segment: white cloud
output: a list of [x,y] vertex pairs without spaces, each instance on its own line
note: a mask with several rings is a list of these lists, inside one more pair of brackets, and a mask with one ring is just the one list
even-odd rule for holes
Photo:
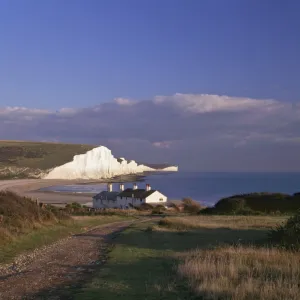
[[158,142],[153,142],[152,145],[157,148],[167,149],[170,148],[173,143],[172,141],[162,141]]
[[62,108],[58,110],[57,113],[64,115],[72,115],[77,113],[78,111],[78,109],[72,108]]
[[6,107],[4,108],[0,108],[0,115],[20,114],[25,114],[42,115],[46,115],[52,113],[48,110],[38,109],[35,108],[33,109],[22,107]]
[[[151,100],[141,101],[120,98],[88,108],[63,108],[57,111],[52,111],[19,107],[8,107],[0,109],[0,137],[7,139],[23,139],[54,140],[83,143],[104,144],[110,147],[119,155],[143,161],[172,161],[181,165],[200,169],[227,168],[231,166],[242,169],[253,168],[259,168],[270,169],[285,166],[289,169],[300,168],[300,162],[298,155],[300,148],[300,105],[271,99],[267,100],[211,95],[176,94],[171,96],[158,96]],[[277,158],[286,156],[286,161]]]
[[125,98],[115,98],[114,101],[116,103],[119,105],[124,106],[129,106],[134,105],[137,101],[131,99]]
[[213,95],[202,94],[198,95],[192,94],[180,94],[178,93],[172,96],[156,96],[154,100],[155,104],[166,104],[173,105],[183,110],[195,113],[225,112],[235,112],[248,110],[255,109],[263,109],[267,111],[271,111],[277,109],[281,106],[279,102],[274,100],[260,100],[248,98],[243,98]]

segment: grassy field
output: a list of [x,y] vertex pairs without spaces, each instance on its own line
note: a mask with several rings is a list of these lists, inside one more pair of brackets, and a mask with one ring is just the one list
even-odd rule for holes
[[97,216],[93,217],[89,216],[90,217],[74,217],[70,219],[61,221],[55,224],[44,224],[34,230],[31,230],[13,239],[9,242],[1,245],[0,242],[0,263],[6,263],[11,261],[15,257],[19,254],[27,251],[31,251],[37,248],[48,245],[62,238],[64,238],[72,234],[75,234],[83,232],[93,227],[114,222],[121,221],[128,218],[121,216]]
[[217,228],[240,229],[251,229],[272,228],[277,225],[287,220],[287,216],[254,216],[206,216],[205,215],[201,216],[172,217],[165,218],[159,223],[162,225],[169,228],[177,230],[181,230],[203,228]]
[[81,291],[75,299],[166,299],[300,299],[300,290],[298,286],[300,271],[300,254],[289,252],[271,247],[267,242],[268,233],[271,228],[283,222],[287,217],[259,216],[244,217],[234,216],[186,216],[184,217],[170,217],[166,218],[158,224],[153,222],[135,225],[121,234],[115,241],[116,245],[111,254],[108,262]]
[[51,206],[42,207],[30,199],[8,191],[0,191],[0,263],[7,262],[20,253],[34,249],[48,244],[74,233],[79,233],[91,227],[112,222],[128,218],[126,215],[120,216],[97,216],[75,217],[71,217],[67,212]]
[[95,147],[91,145],[77,144],[50,143],[18,141],[0,141],[0,171],[0,178],[4,179],[8,178],[25,178],[30,177],[30,175],[40,171],[47,170],[71,161],[74,155],[85,153]]

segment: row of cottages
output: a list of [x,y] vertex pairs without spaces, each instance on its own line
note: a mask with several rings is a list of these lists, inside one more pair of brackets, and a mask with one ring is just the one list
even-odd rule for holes
[[166,204],[167,200],[167,197],[157,190],[153,190],[149,184],[146,184],[146,189],[139,189],[136,183],[135,185],[134,183],[133,188],[128,188],[124,190],[124,184],[119,184],[119,191],[113,191],[112,185],[110,182],[107,186],[107,191],[103,191],[93,197],[93,208],[117,208],[126,209],[132,207],[132,206],[137,207],[144,203],[153,204]]

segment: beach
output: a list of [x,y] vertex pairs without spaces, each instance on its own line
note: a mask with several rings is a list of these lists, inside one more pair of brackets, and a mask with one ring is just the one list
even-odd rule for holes
[[67,185],[77,183],[79,183],[75,181],[59,180],[31,179],[22,179],[18,180],[4,180],[0,181],[0,190],[9,190],[17,193],[23,196],[32,198],[33,199],[38,199],[39,202],[50,204],[64,204],[68,203],[77,202],[83,204],[87,203],[92,201],[92,195],[70,194],[71,193],[66,194],[53,192],[42,192],[38,191],[39,189],[55,185]]
[[123,182],[142,181],[144,177],[143,175],[121,175],[123,176],[118,176],[111,179],[95,180],[72,180],[50,179],[27,179],[5,180],[0,180],[0,190],[9,190],[14,192],[20,195],[34,199],[36,199],[40,202],[48,204],[63,205],[68,203],[77,202],[81,204],[92,202],[92,198],[94,194],[90,193],[66,193],[60,192],[40,191],[40,189],[52,186],[64,185],[83,184],[105,184],[108,182]]

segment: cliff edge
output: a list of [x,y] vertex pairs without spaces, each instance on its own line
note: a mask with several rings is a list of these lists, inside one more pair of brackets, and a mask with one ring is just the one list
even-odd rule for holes
[[148,166],[144,164],[139,164],[133,160],[127,160],[124,158],[116,158],[112,155],[111,150],[104,146],[99,146],[83,154],[74,156],[72,161],[57,167],[52,170],[43,178],[48,179],[107,179],[115,176],[129,174],[134,174],[146,172],[163,171],[178,171],[178,166],[166,166],[163,168],[156,168]]

